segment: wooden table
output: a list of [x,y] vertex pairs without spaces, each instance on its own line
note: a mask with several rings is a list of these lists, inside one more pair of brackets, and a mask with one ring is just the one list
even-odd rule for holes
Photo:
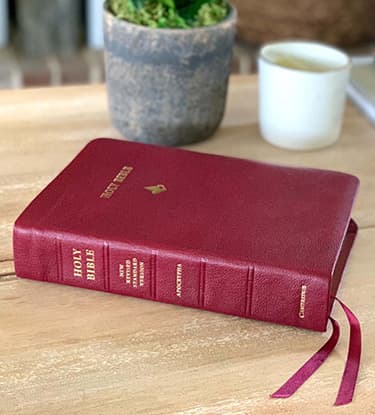
[[375,131],[361,114],[349,104],[346,112],[342,137],[338,145],[317,152],[289,152],[268,145],[259,135],[257,121],[257,79],[253,77],[234,77],[231,81],[228,106],[223,126],[212,139],[189,147],[204,152],[245,157],[290,165],[309,166],[334,169],[358,175],[363,183],[353,214],[361,229],[339,294],[355,311],[362,322],[364,341],[363,360],[354,402],[347,407],[332,408],[345,361],[348,332],[343,312],[335,306],[334,315],[342,324],[342,337],[333,355],[295,396],[286,400],[272,400],[267,397],[324,342],[330,333],[317,333],[211,313],[68,287],[17,279],[13,267],[11,243],[12,223],[26,205],[90,139],[99,136],[120,137],[109,123],[104,86],[75,87],[7,92],[0,94],[0,414],[189,414],[189,415],[298,413],[375,414]]

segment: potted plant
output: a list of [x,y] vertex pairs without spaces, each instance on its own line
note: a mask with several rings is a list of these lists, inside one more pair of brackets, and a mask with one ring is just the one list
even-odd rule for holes
[[201,140],[213,134],[221,122],[224,113],[231,62],[236,22],[236,10],[225,0],[107,0],[104,7],[104,33],[107,88],[110,112],[113,123],[124,136],[130,140],[166,145],[186,144]]

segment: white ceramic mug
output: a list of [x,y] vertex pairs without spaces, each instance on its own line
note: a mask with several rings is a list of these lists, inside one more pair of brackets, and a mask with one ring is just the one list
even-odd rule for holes
[[288,41],[269,44],[262,48],[259,55],[259,117],[261,133],[268,142],[280,147],[297,150],[306,150],[315,149],[331,145],[338,139],[341,127],[346,95],[346,87],[350,72],[350,59],[346,54],[332,47],[316,43],[300,41]]

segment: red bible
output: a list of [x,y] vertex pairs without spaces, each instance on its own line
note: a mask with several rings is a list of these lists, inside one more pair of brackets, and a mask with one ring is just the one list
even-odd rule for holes
[[351,210],[358,186],[358,178],[347,174],[314,169],[282,167],[258,162],[109,139],[96,139],[88,144],[68,166],[35,198],[16,221],[14,229],[14,254],[16,273],[21,277],[104,291],[288,325],[319,331],[326,330],[332,306],[357,229],[351,218]]

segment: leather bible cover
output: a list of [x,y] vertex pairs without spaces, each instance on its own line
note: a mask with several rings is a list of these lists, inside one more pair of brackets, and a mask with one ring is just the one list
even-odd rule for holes
[[351,210],[358,186],[358,179],[348,174],[314,169],[282,167],[258,162],[109,139],[96,139],[88,144],[68,166],[37,196],[16,221],[14,229],[14,253],[16,273],[21,277],[88,288],[229,314],[325,332],[333,301],[356,233],[356,225],[351,219]]

